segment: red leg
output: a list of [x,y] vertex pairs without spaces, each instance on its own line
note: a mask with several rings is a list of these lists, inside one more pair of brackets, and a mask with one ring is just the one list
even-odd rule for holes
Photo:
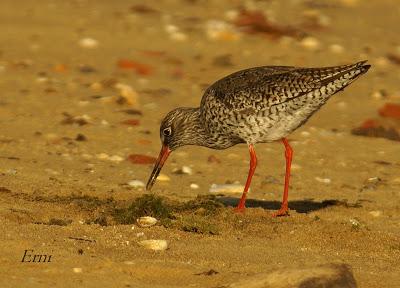
[[249,144],[250,160],[250,166],[248,175],[243,194],[238,205],[235,210],[237,212],[243,212],[245,208],[246,195],[250,186],[251,180],[257,165],[257,159],[256,154],[254,148],[252,144]]
[[285,147],[286,168],[285,181],[284,191],[283,196],[281,207],[278,211],[273,214],[273,217],[280,216],[284,216],[288,214],[288,194],[289,186],[290,172],[293,153],[293,151],[286,138],[283,138],[282,141]]

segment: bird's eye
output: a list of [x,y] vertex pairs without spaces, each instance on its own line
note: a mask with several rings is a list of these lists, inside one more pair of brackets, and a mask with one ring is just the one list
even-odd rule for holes
[[168,127],[163,130],[163,135],[168,137],[168,135],[169,137],[172,133],[171,127]]

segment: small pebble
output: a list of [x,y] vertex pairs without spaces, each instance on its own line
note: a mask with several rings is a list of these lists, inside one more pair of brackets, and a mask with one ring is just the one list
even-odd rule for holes
[[137,223],[139,227],[150,227],[155,225],[158,221],[156,218],[148,216],[144,216],[137,219]]
[[338,54],[343,53],[344,51],[344,47],[338,44],[331,44],[329,48],[331,52]]
[[191,183],[190,186],[191,189],[199,189],[199,185],[195,183]]
[[73,272],[76,273],[82,273],[83,272],[82,268],[75,267],[74,269],[73,267]]
[[375,211],[371,211],[368,213],[374,217],[380,217],[382,215],[382,211],[376,210]]
[[210,193],[224,193],[229,194],[242,193],[244,190],[244,186],[239,184],[212,184],[209,190]]
[[316,178],[314,179],[321,183],[329,184],[331,183],[331,179],[327,178],[314,177]]
[[126,104],[132,106],[137,106],[139,101],[138,98],[138,93],[129,85],[121,83],[117,83],[114,87],[119,91],[119,97],[117,97],[116,102],[119,104]]
[[350,219],[349,220],[349,221],[354,228],[360,228],[361,224],[357,219],[352,218]]
[[121,162],[125,160],[123,157],[116,155],[112,155],[114,156],[109,157],[109,160],[113,162],[117,162],[117,163]]
[[181,174],[192,175],[193,173],[192,169],[190,167],[186,166],[182,166],[182,167],[178,169],[178,168],[173,169],[173,173],[177,174]]
[[305,38],[301,40],[300,44],[305,48],[312,51],[316,50],[320,47],[320,43],[319,40],[313,37],[305,37]]
[[303,131],[299,134],[304,137],[308,137],[312,134],[311,133],[307,131]]
[[144,182],[143,182],[139,180],[133,180],[131,181],[130,182],[129,180],[128,185],[134,188],[144,188],[145,186]]
[[291,169],[294,170],[299,170],[303,167],[301,165],[294,163],[291,164]]
[[237,10],[229,10],[225,12],[225,17],[227,20],[232,22],[236,20],[239,14],[239,11]]
[[180,30],[179,29],[178,27],[174,25],[169,24],[164,27],[164,28],[167,33],[176,33]]
[[79,46],[82,46],[80,47],[90,49],[97,48],[99,44],[99,42],[95,39],[91,38],[87,37],[88,38],[83,38],[79,40]]
[[170,34],[170,39],[178,42],[182,42],[186,41],[188,37],[187,36],[187,35],[181,32],[178,32]]
[[208,20],[206,24],[206,33],[208,38],[214,40],[223,40],[228,41],[237,40],[240,38],[240,34],[234,29],[232,25],[224,21],[216,20]]
[[107,154],[105,153],[100,153],[96,155],[97,158],[103,160],[107,160],[111,157]]
[[165,240],[158,240],[152,239],[150,240],[143,240],[138,242],[139,245],[147,249],[150,249],[156,251],[162,251],[167,249],[168,247],[168,242]]
[[378,91],[374,91],[371,95],[371,97],[375,99],[380,100],[386,97],[387,97],[387,92],[384,90],[376,90]]
[[170,181],[170,177],[164,174],[159,174],[157,178],[157,181],[164,181],[162,182]]

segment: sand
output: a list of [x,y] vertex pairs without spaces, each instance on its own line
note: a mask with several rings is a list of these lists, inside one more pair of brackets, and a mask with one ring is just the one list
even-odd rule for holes
[[[377,117],[377,110],[388,102],[399,103],[400,66],[385,56],[399,53],[398,26],[400,8],[396,1],[247,1],[146,1],[145,5],[138,1],[16,1],[2,0],[0,6],[0,221],[0,287],[225,287],[244,278],[274,269],[332,263],[343,263],[350,266],[359,287],[400,287],[400,157],[398,141],[352,135],[350,131],[367,119]],[[271,218],[273,211],[279,208],[284,178],[284,146],[280,143],[255,145],[259,163],[253,180],[246,213],[238,215],[232,211],[241,194],[218,195],[217,199],[225,205],[206,217],[200,211],[185,212],[203,223],[215,225],[215,230],[185,231],[181,226],[159,224],[145,229],[133,224],[117,224],[112,218],[112,208],[127,206],[146,191],[127,185],[132,180],[146,182],[153,164],[134,164],[126,159],[131,153],[155,157],[159,151],[159,123],[167,112],[178,106],[196,107],[205,88],[221,77],[243,68],[266,65],[325,66],[351,63],[365,59],[373,65],[370,71],[341,93],[334,96],[306,124],[289,136],[294,152],[293,171],[289,197],[290,217]],[[227,150],[217,151],[199,147],[184,147],[172,153],[162,172],[170,180],[156,182],[153,191],[156,195],[183,203],[209,193],[210,185],[245,181],[249,160],[247,146],[239,145]],[[279,28],[277,32],[238,31],[234,23],[241,8],[265,14]],[[166,251],[148,251],[136,243],[145,239],[164,239],[170,243]],[[37,263],[22,261],[25,253],[51,256],[51,262]],[[190,167],[193,175],[173,173],[174,168]],[[385,97],[374,97],[379,90],[385,90]],[[100,214],[107,220],[94,222]],[[197,183],[198,189],[190,188]],[[212,270],[218,273],[203,273]]]

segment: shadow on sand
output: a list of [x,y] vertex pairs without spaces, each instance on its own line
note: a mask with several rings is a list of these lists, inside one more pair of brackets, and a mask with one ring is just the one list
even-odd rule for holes
[[[357,202],[355,203],[349,203],[345,200],[338,200],[334,199],[324,200],[320,202],[312,199],[305,199],[301,200],[289,201],[289,209],[294,210],[299,213],[307,213],[315,211],[326,208],[332,206],[340,206],[348,208],[357,208],[361,207],[361,203]],[[261,208],[269,210],[279,210],[281,203],[280,201],[265,201],[252,199],[248,199],[246,202],[246,207],[251,208]],[[226,206],[230,206],[235,207],[239,201],[239,198],[229,197],[218,197],[217,199]]]

